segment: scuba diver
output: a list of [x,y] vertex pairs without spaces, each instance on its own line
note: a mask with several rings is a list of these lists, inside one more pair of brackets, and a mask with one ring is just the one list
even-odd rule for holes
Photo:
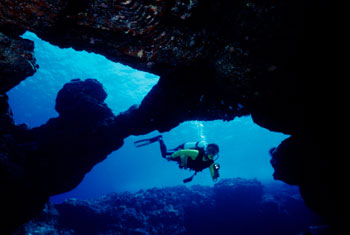
[[219,171],[220,165],[214,162],[214,161],[218,159],[219,148],[217,144],[208,144],[204,141],[192,142],[185,143],[173,149],[169,150],[168,151],[161,135],[148,139],[144,139],[136,141],[134,143],[136,147],[141,147],[158,141],[160,144],[160,148],[162,157],[169,161],[176,161],[181,169],[188,169],[196,171],[192,176],[188,178],[183,180],[184,183],[191,182],[196,173],[208,167],[212,178],[214,182],[218,179],[219,175]]

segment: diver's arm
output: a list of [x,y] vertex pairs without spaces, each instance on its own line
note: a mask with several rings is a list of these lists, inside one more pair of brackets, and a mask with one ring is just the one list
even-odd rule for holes
[[186,156],[191,157],[192,160],[195,160],[197,157],[199,153],[199,151],[198,150],[190,149],[182,149],[184,150],[179,150],[172,154],[171,157],[173,158],[181,156]]
[[217,179],[219,176],[218,172],[216,172],[214,167],[215,163],[214,163],[210,165],[209,168],[211,176],[214,182],[218,180]]

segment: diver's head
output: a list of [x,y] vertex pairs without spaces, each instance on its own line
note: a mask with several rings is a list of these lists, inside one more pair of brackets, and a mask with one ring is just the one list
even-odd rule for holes
[[219,153],[219,148],[217,144],[211,143],[213,144],[208,144],[206,151],[209,158],[212,159]]

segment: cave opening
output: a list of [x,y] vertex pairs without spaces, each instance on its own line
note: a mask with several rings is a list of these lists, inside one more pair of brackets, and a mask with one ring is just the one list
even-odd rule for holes
[[[14,114],[14,119],[16,124],[26,123],[29,127],[36,127],[45,123],[49,119],[58,115],[54,108],[56,95],[63,85],[74,78],[95,78],[102,83],[108,95],[105,101],[115,115],[126,110],[132,105],[140,103],[143,98],[158,81],[159,77],[155,75],[133,69],[118,63],[114,63],[100,55],[70,49],[62,49],[42,40],[32,33],[27,32],[22,36],[35,42],[35,55],[40,66],[39,70],[33,75],[8,92],[9,102]],[[222,166],[221,177],[226,178],[240,177],[250,179],[256,178],[264,182],[272,182],[273,170],[269,162],[270,158],[269,149],[278,145],[289,136],[280,133],[272,132],[257,125],[253,122],[250,116],[245,116],[226,123],[221,120],[211,121],[189,121],[182,124],[168,132],[162,133],[165,141],[169,148],[177,146],[183,142],[203,140],[219,144],[221,150],[219,162]],[[136,191],[140,189],[178,185],[192,173],[181,170],[174,164],[165,161],[161,158],[158,143],[139,149],[133,147],[133,142],[141,138],[146,138],[161,134],[157,130],[144,136],[131,136],[125,139],[124,145],[116,151],[110,154],[106,160],[98,164],[85,177],[81,184],[71,191],[51,198],[52,202],[60,202],[69,197],[84,198],[97,197],[110,192]],[[203,171],[189,184],[214,185],[208,172]]]
[[[51,201],[70,197],[89,198],[113,191],[135,191],[141,188],[160,187],[158,196],[162,197],[165,186],[182,185],[182,179],[189,176],[190,172],[179,170],[176,164],[167,164],[160,156],[158,143],[136,150],[133,141],[158,135],[154,130],[160,130],[167,145],[173,147],[185,141],[201,139],[220,144],[221,179],[214,185],[207,172],[200,173],[191,184],[206,185],[199,194],[210,188],[215,195],[209,203],[217,203],[208,212],[220,212],[224,220],[203,232],[221,233],[214,228],[227,229],[232,221],[252,227],[247,221],[260,221],[272,229],[277,223],[288,230],[284,220],[274,220],[285,215],[291,227],[297,227],[294,218],[303,219],[303,212],[288,213],[295,210],[294,195],[289,194],[290,209],[287,214],[281,205],[285,198],[262,193],[260,181],[225,179],[231,177],[257,178],[271,181],[273,171],[269,163],[269,148],[279,146],[271,152],[275,178],[289,184],[298,185],[300,203],[305,202],[308,207],[325,217],[329,226],[340,227],[345,224],[343,218],[344,188],[333,182],[344,182],[340,168],[343,159],[334,154],[324,156],[320,146],[324,139],[324,131],[315,120],[322,120],[324,111],[318,78],[333,69],[326,57],[328,53],[306,53],[311,62],[316,60],[317,68],[305,66],[305,51],[310,51],[310,37],[328,30],[318,13],[310,21],[304,16],[316,9],[323,11],[324,5],[306,4],[290,1],[279,4],[273,1],[267,3],[238,1],[232,5],[219,2],[207,5],[208,1],[102,1],[80,3],[78,9],[65,1],[56,2],[38,1],[14,5],[7,1],[0,4],[4,10],[0,12],[1,93],[6,92],[20,81],[36,72],[35,76],[24,81],[6,94],[1,94],[1,139],[0,164],[3,186],[2,202],[8,205],[2,210],[5,221],[12,229],[42,211],[50,196],[74,190]],[[92,58],[93,63],[87,63],[89,53],[84,52],[78,57],[60,54],[73,49],[40,48],[40,43],[36,42],[36,49],[46,53],[38,71],[36,61],[40,55],[33,56],[33,43],[18,37],[27,29],[56,45],[94,52],[145,71],[151,71],[161,77],[134,71],[139,75],[130,86],[128,71],[121,78],[102,81],[105,91],[99,82],[87,78],[101,78],[109,61]],[[257,190],[261,207],[248,203],[255,217],[247,214],[245,221],[239,220],[241,213],[231,213],[253,195],[249,192],[235,201],[236,187],[248,184]],[[187,231],[199,232],[191,224],[203,224],[212,221],[209,213],[206,220],[201,217],[202,210],[195,208],[180,218],[198,218],[186,221]],[[183,211],[159,200],[159,206],[165,209],[167,215]],[[146,81],[151,81],[141,93],[138,100],[131,98]],[[150,189],[141,193],[135,192],[132,199],[149,194],[157,191]],[[35,41],[36,36],[27,32],[23,37]],[[22,125],[13,125],[12,109],[16,124],[27,123],[31,130]],[[234,120],[229,122],[215,121],[210,122],[185,120],[217,120]],[[267,129],[290,134],[289,139],[284,135],[267,131]],[[305,32],[306,26],[313,28],[311,35]],[[134,230],[123,230],[130,232],[144,231],[138,227]],[[54,109],[56,94],[59,108]],[[262,215],[257,208],[267,209]],[[135,212],[135,208],[131,206],[127,212]],[[142,100],[141,105],[128,109]],[[133,221],[138,214],[130,213]],[[85,79],[66,83],[75,78]],[[85,68],[78,68],[77,64],[84,64]],[[193,191],[192,187],[181,187]],[[168,227],[164,222],[160,228]],[[307,229],[301,228],[295,234]],[[190,86],[180,86],[187,82]],[[202,82],[197,90],[197,82]]]
[[55,102],[58,91],[67,83],[76,78],[84,80],[88,78],[93,78],[102,83],[108,95],[105,101],[115,115],[126,110],[132,105],[140,103],[142,99],[159,80],[159,76],[152,74],[136,70],[122,64],[113,62],[100,55],[83,51],[77,51],[71,48],[62,49],[47,42],[42,40],[33,33],[27,31],[22,37],[29,40],[34,41],[35,45],[34,51],[37,62],[40,67],[34,75],[26,79],[7,93],[9,97],[9,103],[13,111],[16,124],[26,123],[30,127],[36,127],[45,123],[50,118],[55,117],[59,114],[55,111]]

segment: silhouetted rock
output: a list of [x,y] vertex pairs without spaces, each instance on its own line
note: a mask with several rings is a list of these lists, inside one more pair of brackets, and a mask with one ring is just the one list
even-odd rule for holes
[[57,96],[56,108],[60,115],[56,118],[50,119],[46,124],[29,130],[25,125],[15,126],[12,120],[12,114],[7,105],[5,95],[1,99],[1,110],[5,112],[0,117],[10,125],[3,129],[1,151],[2,155],[0,163],[2,185],[1,202],[7,208],[0,211],[3,217],[1,222],[5,231],[13,229],[30,218],[42,209],[50,196],[68,191],[77,186],[94,165],[106,158],[108,154],[120,147],[123,143],[123,136],[110,126],[114,120],[114,115],[104,102],[106,94],[101,84],[93,79],[80,80],[75,78],[71,83],[66,84]]
[[[336,57],[332,51],[343,51],[343,48],[329,49],[339,44],[335,25],[340,25],[331,17],[323,17],[330,12],[328,1],[272,1],[245,0],[231,1],[181,0],[169,1],[149,0],[111,1],[99,0],[23,1],[1,0],[0,8],[0,94],[5,92],[36,70],[35,60],[32,56],[33,44],[17,37],[27,30],[34,32],[41,38],[55,45],[98,53],[114,61],[126,64],[132,67],[160,75],[160,79],[138,107],[134,106],[117,117],[112,116],[110,110],[100,101],[104,95],[99,86],[90,80],[84,83],[74,82],[66,86],[59,96],[57,106],[60,116],[39,128],[29,130],[24,126],[14,127],[5,102],[0,115],[5,124],[0,126],[5,132],[1,133],[1,177],[4,183],[4,203],[16,204],[20,196],[29,192],[29,199],[15,206],[13,215],[18,211],[27,218],[32,213],[25,210],[39,211],[48,196],[71,189],[77,185],[89,169],[113,150],[121,146],[124,136],[148,133],[153,130],[166,131],[187,120],[232,120],[236,117],[251,114],[254,122],[270,130],[290,134],[292,138],[274,151],[273,162],[276,178],[299,186],[308,206],[335,222],[343,214],[346,190],[344,177],[338,172],[344,172],[339,167],[347,164],[343,154],[334,154],[330,157],[321,156],[321,145],[328,120],[321,122],[325,126],[320,127],[320,118],[338,113],[334,110],[330,112],[322,97],[331,97],[329,88],[320,90],[323,80],[332,85],[331,78],[337,77],[338,64],[333,62]],[[81,84],[94,87],[93,92],[89,87],[88,94],[80,89]],[[338,143],[329,147],[337,148]]]

